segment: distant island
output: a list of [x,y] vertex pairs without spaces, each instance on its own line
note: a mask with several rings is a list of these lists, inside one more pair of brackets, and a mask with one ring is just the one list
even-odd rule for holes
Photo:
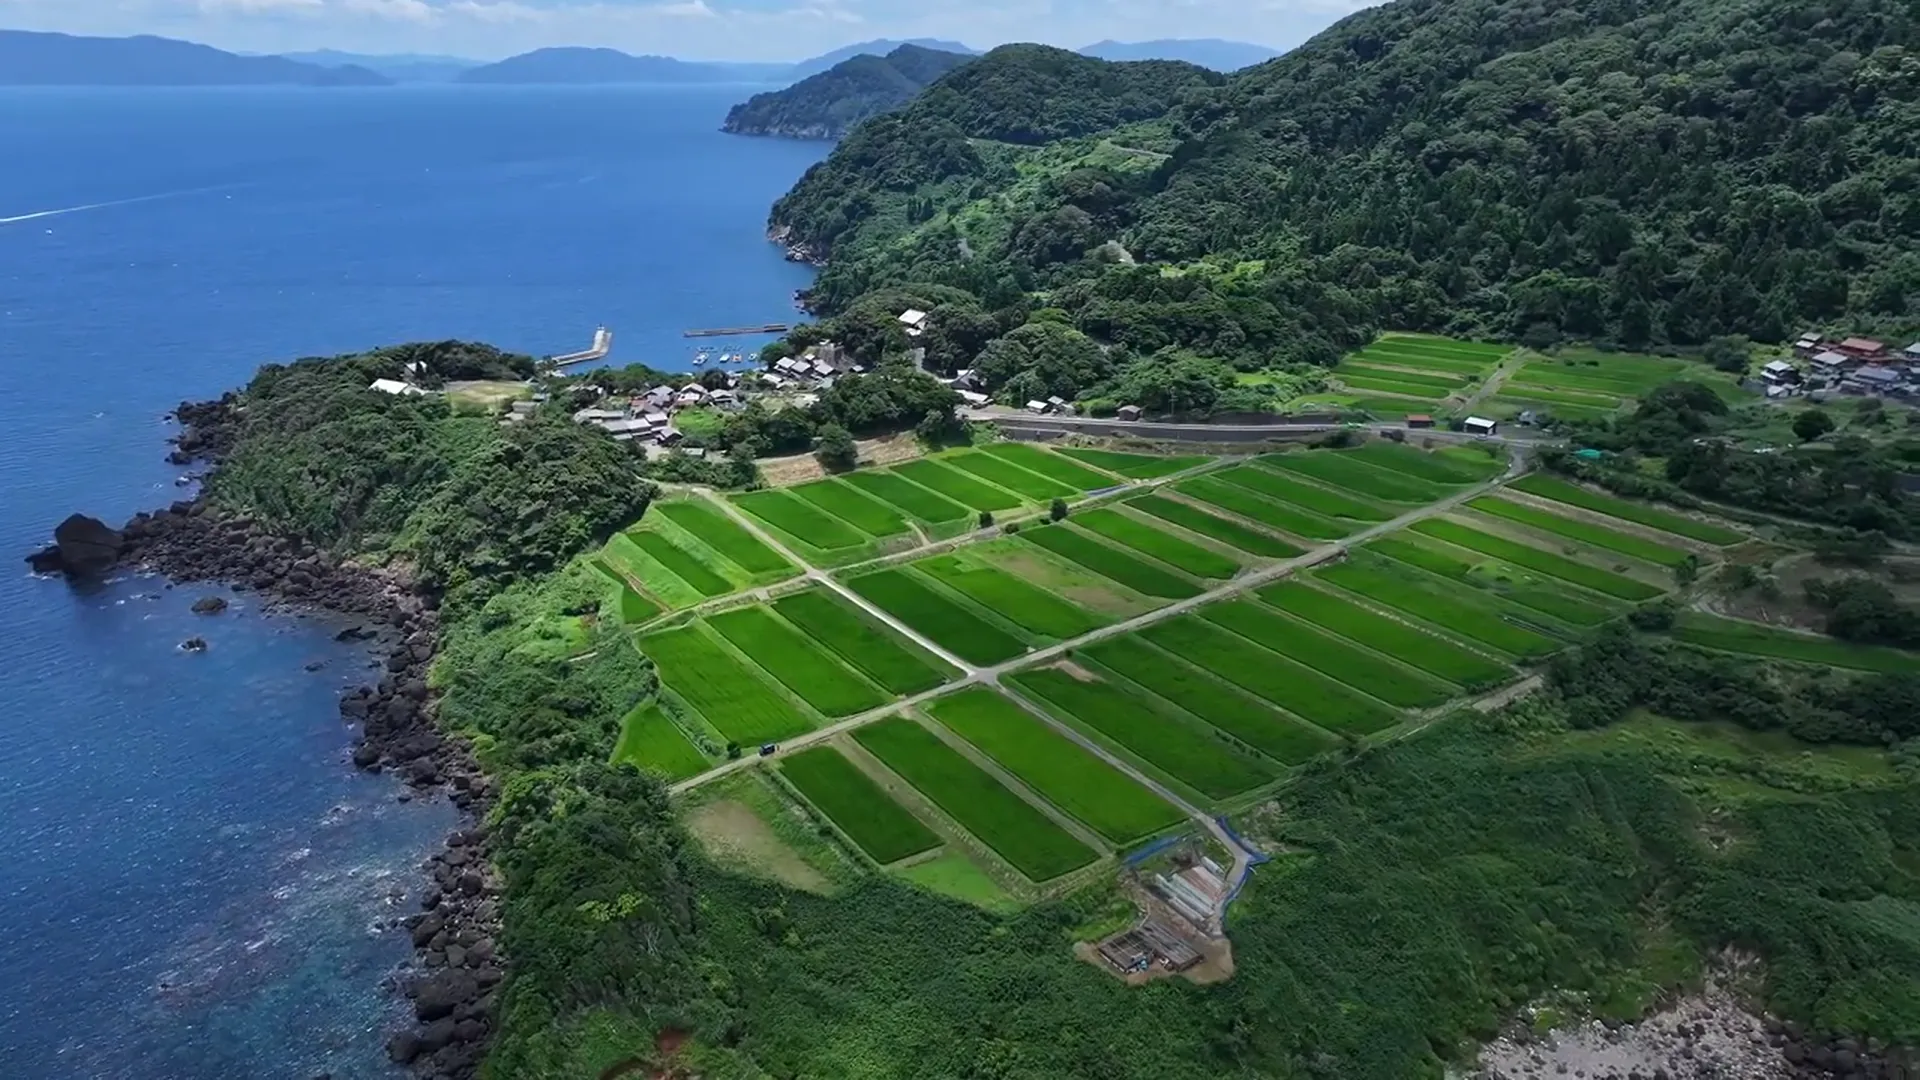
[[355,66],[377,73],[397,83],[450,83],[462,72],[482,65],[482,61],[449,55],[427,54],[362,54],[329,49],[276,54],[290,60],[325,67]]
[[1077,50],[1081,55],[1112,61],[1169,60],[1182,61],[1225,73],[1229,73],[1282,56],[1279,50],[1256,44],[1217,39],[1160,39],[1133,43],[1104,40]]
[[458,73],[455,81],[470,84],[510,85],[515,84],[579,85],[590,84],[683,84],[780,81],[791,68],[789,64],[698,62],[653,55],[635,56],[611,48],[559,47],[536,50]]
[[721,129],[727,133],[812,139],[838,139],[863,119],[900,108],[941,75],[975,59],[971,53],[948,52],[905,43],[883,56],[857,54],[781,90],[758,94],[731,109]]
[[390,78],[358,65],[323,66],[278,56],[244,56],[200,44],[152,36],[109,38],[0,29],[0,85],[207,86],[280,85],[311,86],[382,86],[392,84]]
[[795,64],[788,73],[788,78],[796,82],[826,71],[842,62],[861,55],[883,57],[904,46],[910,45],[925,50],[976,56],[981,51],[956,41],[929,38],[899,39],[886,39],[882,38],[848,45]]

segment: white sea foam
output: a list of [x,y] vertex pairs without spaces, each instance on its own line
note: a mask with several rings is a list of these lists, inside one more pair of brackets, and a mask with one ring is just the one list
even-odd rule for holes
[[89,211],[176,198],[222,190],[227,190],[227,185],[160,193],[136,197],[33,212],[0,218],[0,225],[9,225]]

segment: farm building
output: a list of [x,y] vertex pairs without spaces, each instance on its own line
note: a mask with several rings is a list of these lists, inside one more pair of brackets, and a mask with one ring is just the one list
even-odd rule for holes
[[1136,405],[1126,405],[1120,407],[1117,411],[1118,418],[1123,421],[1138,421],[1142,415],[1142,408]]
[[1135,928],[1124,932],[1100,944],[1098,950],[1103,958],[1118,971],[1124,974],[1145,971],[1156,962],[1168,970],[1178,972],[1191,967],[1200,960],[1200,953],[1169,928],[1150,917]]
[[1405,419],[1406,426],[1410,428],[1432,428],[1434,424],[1433,416],[1426,414],[1408,414]]
[[425,390],[399,380],[384,379],[376,379],[369,385],[369,389],[393,395],[425,395]]
[[1480,417],[1468,417],[1464,422],[1464,430],[1470,434],[1479,435],[1491,435],[1496,432],[1497,424],[1496,420]]
[[1046,414],[1049,410],[1049,406],[1046,401],[1038,400],[1031,400],[1026,403],[1026,409],[1031,412],[1038,414]]
[[925,332],[928,313],[920,310],[910,308],[902,313],[897,317],[899,322],[906,328],[906,332],[909,337],[918,337]]
[[958,394],[967,405],[977,407],[987,405],[991,400],[989,395],[971,390],[957,390]]

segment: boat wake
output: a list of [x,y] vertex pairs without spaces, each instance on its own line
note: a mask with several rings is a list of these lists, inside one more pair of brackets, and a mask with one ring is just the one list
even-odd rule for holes
[[0,225],[16,224],[88,211],[164,200],[231,189],[234,185],[221,185],[216,186],[168,192],[63,208],[38,211],[14,216],[0,217]]

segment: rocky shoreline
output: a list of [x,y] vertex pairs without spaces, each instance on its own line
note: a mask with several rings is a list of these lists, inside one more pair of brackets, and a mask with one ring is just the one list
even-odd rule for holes
[[[427,877],[418,912],[400,921],[416,952],[411,971],[396,988],[412,1000],[417,1027],[394,1034],[386,1046],[391,1059],[432,1080],[465,1080],[477,1074],[495,1029],[496,996],[506,973],[497,949],[500,883],[492,869],[483,819],[497,792],[465,743],[440,733],[427,677],[438,646],[439,617],[434,600],[397,575],[338,559],[300,539],[276,535],[255,520],[219,512],[202,496],[153,512],[141,512],[116,530],[86,515],[73,515],[56,527],[54,544],[27,557],[34,571],[91,580],[125,567],[157,572],[177,583],[208,581],[260,594],[276,605],[317,609],[363,622],[339,632],[339,640],[379,640],[385,651],[379,680],[346,693],[338,704],[342,718],[358,731],[352,762],[370,772],[396,771],[412,791],[443,793],[467,820],[423,866]],[[231,443],[231,395],[218,401],[180,406],[174,415],[184,427],[168,457],[173,464],[205,463],[217,470],[221,455]]]

